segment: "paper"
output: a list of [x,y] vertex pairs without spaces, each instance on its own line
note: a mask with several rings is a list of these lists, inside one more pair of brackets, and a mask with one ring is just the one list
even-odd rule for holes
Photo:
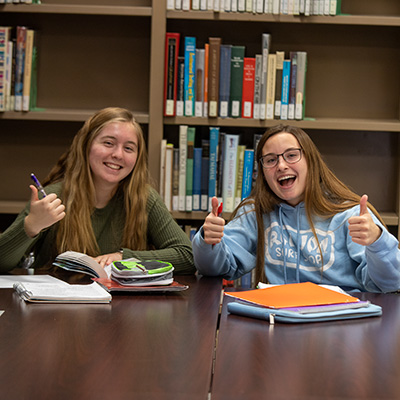
[[0,275],[0,288],[13,288],[14,283],[20,282],[25,283],[25,282],[40,283],[47,283],[64,284],[68,284],[52,276],[48,275]]
[[346,303],[351,303],[360,301],[358,298],[322,287],[310,282],[298,283],[275,286],[270,288],[253,290],[238,292],[225,292],[225,294],[234,298],[255,304],[270,308],[278,308],[297,307],[318,305]]

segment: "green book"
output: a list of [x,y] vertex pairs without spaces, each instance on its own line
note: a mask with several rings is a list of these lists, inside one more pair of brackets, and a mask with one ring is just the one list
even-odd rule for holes
[[188,127],[187,132],[187,147],[186,170],[186,211],[192,211],[193,207],[193,168],[194,154],[195,132],[195,127]]

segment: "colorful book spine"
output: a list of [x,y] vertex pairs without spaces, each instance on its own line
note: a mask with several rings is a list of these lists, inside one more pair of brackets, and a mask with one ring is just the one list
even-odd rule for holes
[[172,180],[172,210],[174,211],[178,211],[179,209],[179,183],[180,159],[179,148],[174,148],[173,151],[173,159]]
[[184,57],[178,57],[178,63],[177,84],[177,92],[176,111],[176,115],[179,116],[183,116],[184,114],[184,72],[185,66]]
[[7,58],[8,45],[9,39],[9,27],[0,27],[0,111],[6,111],[6,93],[7,89],[6,80]]
[[194,152],[194,148],[196,127],[187,127],[187,147],[186,170],[186,205],[185,207],[186,211],[192,211],[193,207],[193,174]]
[[261,86],[260,88],[261,83],[262,63],[262,55],[258,53],[255,57],[256,59],[255,74],[254,95],[253,114],[253,118],[255,119],[259,119],[260,117],[260,94]]
[[202,147],[195,147],[193,155],[193,194],[192,211],[201,211],[201,184],[202,176],[201,178],[202,170]]
[[216,196],[216,186],[217,164],[218,145],[219,137],[219,133],[220,127],[209,127],[210,136],[209,141],[209,175],[208,198],[209,198],[208,205],[208,210],[211,211],[211,201],[212,197]]
[[281,102],[282,86],[282,82],[283,64],[285,53],[282,51],[277,51],[276,54],[276,68],[275,91],[275,99],[274,112],[274,116],[278,118],[280,117],[281,109]]
[[255,73],[255,61],[256,61],[254,57],[244,57],[243,74],[243,81],[242,104],[242,118],[253,118],[253,107],[254,95]]
[[295,119],[295,113],[296,95],[296,91],[297,69],[297,52],[290,52],[291,67],[290,78],[289,96],[288,115],[288,119],[291,120]]
[[205,53],[205,49],[196,49],[196,77],[195,100],[195,117],[203,117],[204,90],[204,71]]
[[223,169],[223,189],[222,193],[223,203],[223,211],[227,212],[231,212],[234,210],[236,191],[235,193],[236,179],[237,153],[238,153],[239,136],[232,134],[226,134],[225,137],[224,168]]
[[165,55],[165,62],[164,85],[164,116],[175,116],[176,111],[177,89],[178,54],[179,52],[180,33],[166,32]]
[[305,105],[305,89],[307,66],[307,53],[299,51],[298,53],[297,66],[297,71],[296,94],[295,119],[298,120],[304,119]]
[[283,66],[282,79],[281,105],[281,114],[280,118],[283,120],[287,120],[288,118],[288,109],[289,99],[290,77],[290,60],[284,60]]
[[230,98],[229,113],[230,117],[237,118],[241,117],[242,103],[243,76],[243,70],[245,50],[245,46],[232,46],[231,55],[231,73],[230,94]]
[[179,203],[178,205],[179,211],[186,211],[186,171],[187,149],[187,137],[188,125],[179,125],[179,167],[180,165],[179,174]]
[[253,171],[254,159],[254,150],[252,149],[246,149],[244,153],[243,176],[242,183],[242,187],[241,198],[242,200],[246,198],[250,195],[252,188]]
[[201,169],[202,167],[201,178],[201,211],[208,211],[208,196],[209,174],[209,164],[210,158],[209,160],[210,143],[209,139],[202,139],[202,164]]
[[195,116],[195,86],[196,56],[196,38],[187,36],[185,39],[185,64],[184,87],[184,101],[185,111],[184,109],[185,116]]
[[11,104],[13,104],[12,101],[12,89],[13,83],[12,79],[13,73],[13,62],[14,42],[10,39],[7,44],[6,64],[5,75],[5,111],[10,111],[12,108]]
[[267,83],[267,87],[266,110],[266,119],[270,120],[274,119],[274,110],[275,96],[276,74],[276,54],[268,54],[268,64]]
[[23,81],[25,60],[25,56],[26,38],[27,28],[23,26],[17,26],[17,37],[16,60],[15,85],[15,100],[14,111],[22,111],[23,91]]
[[230,94],[231,72],[231,55],[232,45],[226,45],[222,44],[220,47],[220,69],[219,86],[219,115],[222,119],[228,117],[229,103]]
[[208,106],[209,104],[208,113],[208,117],[218,117],[219,87],[219,80],[220,58],[220,54],[221,38],[217,37],[209,37],[209,67],[208,71],[209,75],[208,80]]

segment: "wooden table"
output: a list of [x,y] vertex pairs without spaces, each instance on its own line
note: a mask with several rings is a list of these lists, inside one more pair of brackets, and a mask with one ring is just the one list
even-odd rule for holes
[[301,324],[286,324],[278,323],[271,325],[265,321],[227,314],[226,306],[229,299],[225,296],[221,319],[212,389],[212,400],[249,400],[270,399],[274,400],[361,399],[400,399],[400,296],[393,294],[359,294],[358,297],[368,300],[383,307],[383,316],[379,317],[336,322],[325,322]]
[[0,309],[6,311],[0,318],[0,391],[2,399],[63,400],[102,399],[158,399],[206,400],[209,392],[221,290],[221,278],[177,277],[178,282],[187,284],[191,287],[185,292],[162,294],[115,294],[110,305],[28,304],[21,300],[12,289],[0,289]]

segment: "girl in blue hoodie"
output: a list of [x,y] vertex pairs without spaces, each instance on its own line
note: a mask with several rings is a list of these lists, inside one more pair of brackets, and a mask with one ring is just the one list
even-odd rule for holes
[[194,259],[199,272],[204,275],[220,275],[227,279],[236,279],[256,268],[256,281],[267,281],[272,284],[282,284],[309,281],[319,284],[337,285],[346,290],[378,292],[392,292],[400,289],[400,253],[397,239],[389,233],[375,208],[369,203],[366,195],[358,196],[339,180],[327,166],[309,136],[301,128],[279,125],[269,129],[262,137],[257,148],[256,157],[259,163],[259,171],[255,185],[250,196],[242,201],[234,213],[231,221],[225,227],[225,221],[217,215],[218,203],[217,197],[212,199],[212,212],[207,216],[204,224],[193,240]]

